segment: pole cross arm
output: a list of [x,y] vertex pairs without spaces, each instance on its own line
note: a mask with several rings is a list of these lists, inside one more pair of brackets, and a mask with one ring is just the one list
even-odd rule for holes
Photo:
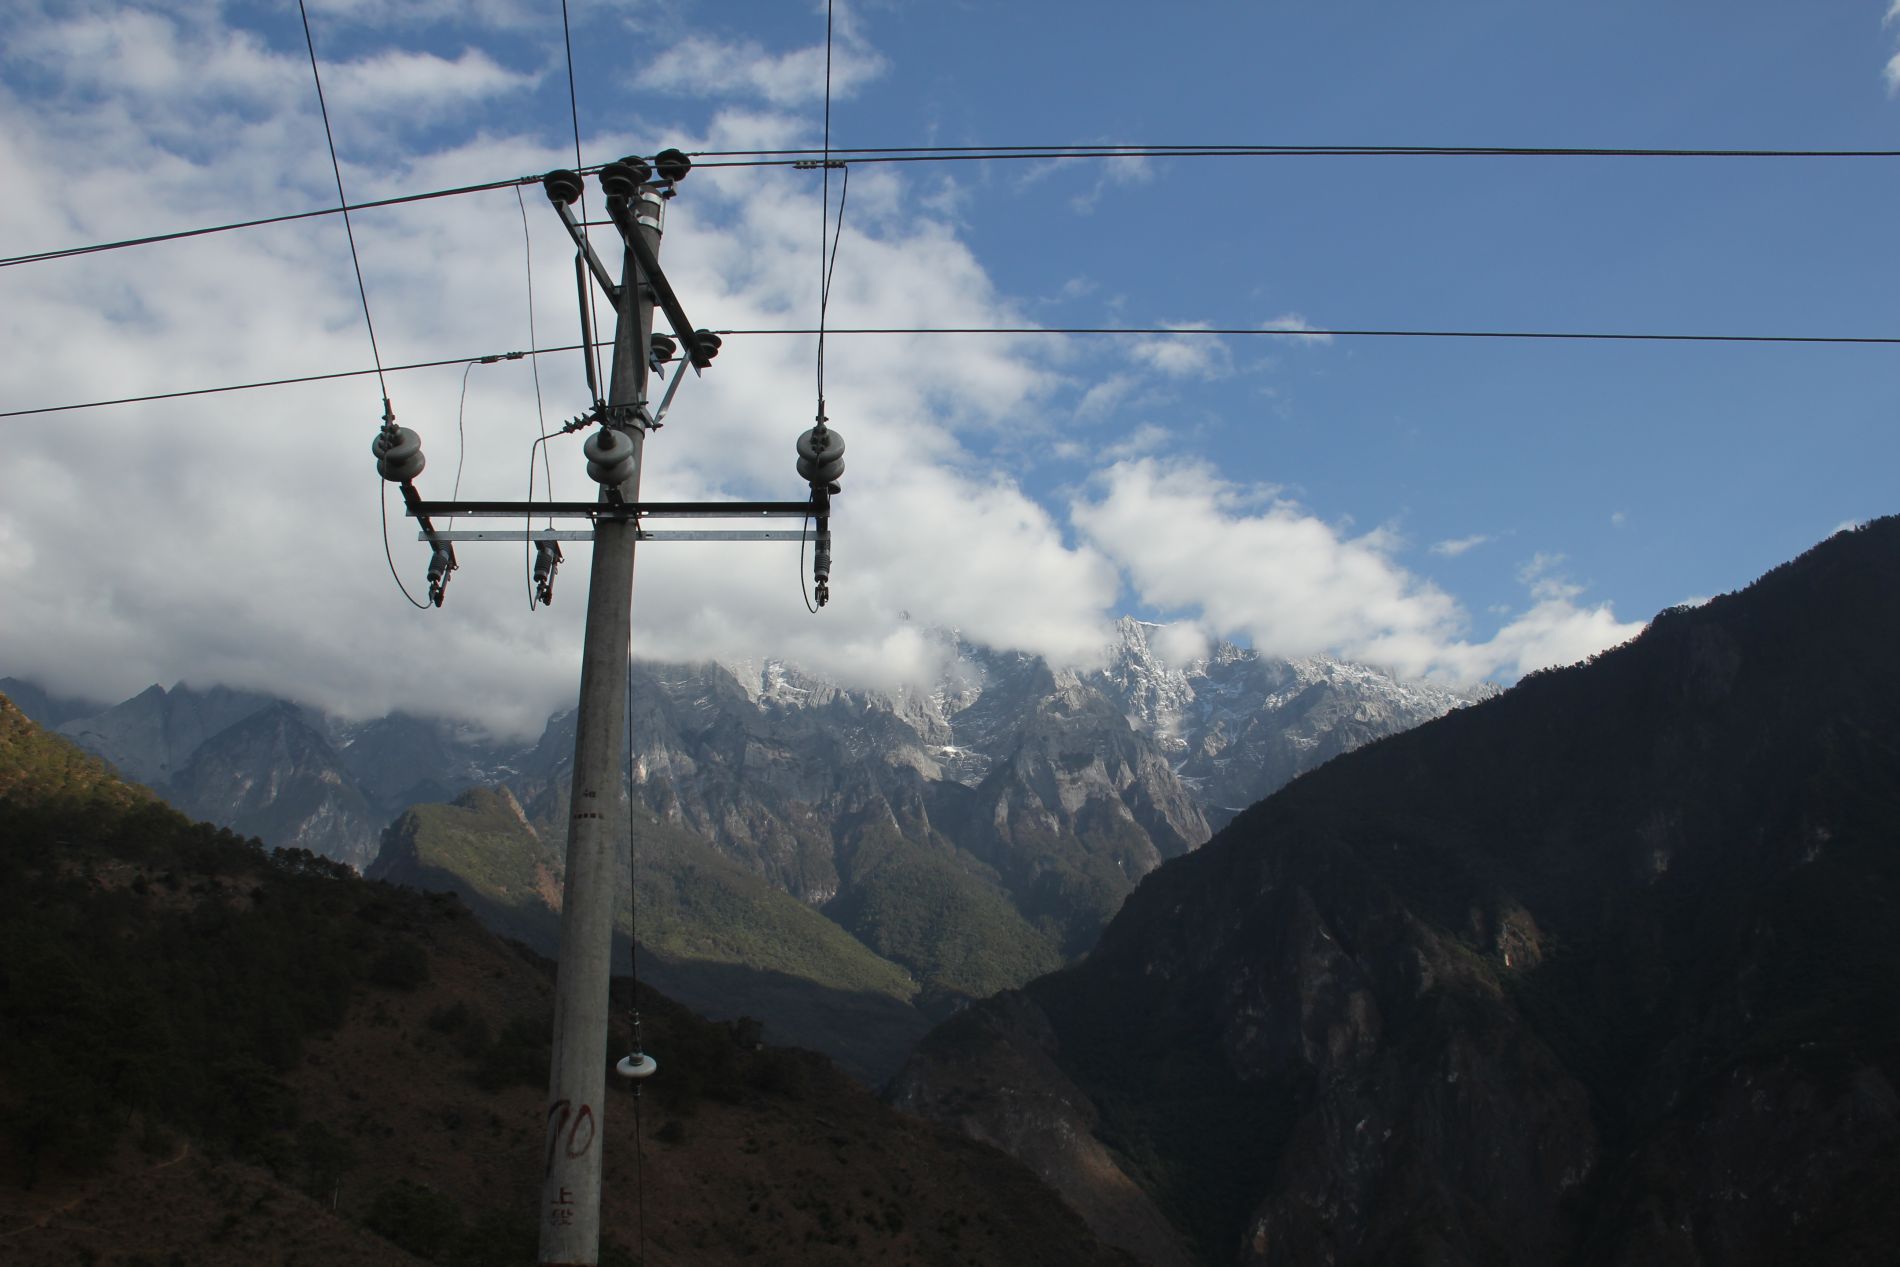
[[431,516],[578,518],[615,521],[638,520],[644,518],[717,518],[802,517],[816,513],[811,501],[645,502],[544,501],[424,501],[419,498],[407,501],[407,513],[426,524]]

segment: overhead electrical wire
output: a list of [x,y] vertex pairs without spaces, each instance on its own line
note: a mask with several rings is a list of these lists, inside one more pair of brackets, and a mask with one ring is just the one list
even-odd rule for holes
[[[536,454],[541,453],[547,486],[548,501],[552,502],[551,462],[546,461],[545,445],[549,435],[546,424],[542,389],[538,369],[538,356],[529,357],[535,395],[538,437],[531,445],[527,487],[527,499],[531,512],[524,520],[524,530],[531,532]],[[535,316],[531,236],[523,198],[518,186],[516,190],[523,232],[526,281],[526,304],[531,348],[538,340]],[[533,572],[533,545],[524,535],[524,569],[530,612],[537,606],[537,596]],[[547,522],[552,529],[552,518]]]
[[[1530,341],[1646,342],[1696,344],[1766,344],[1824,346],[1900,346],[1900,336],[1710,334],[1696,333],[1329,328],[1295,329],[1238,327],[1228,328],[1113,327],[997,327],[828,327],[827,338],[859,336],[1114,336],[1451,339]],[[1,419],[161,401],[375,375],[378,371],[372,367],[1,411]],[[478,358],[457,356],[382,367],[390,374],[465,364],[470,358],[488,362],[570,353],[582,346],[578,343],[493,354]],[[724,337],[815,336],[816,328],[717,329],[712,332]],[[596,348],[611,347],[609,342],[597,341]]]
[[342,214],[360,300],[384,401],[386,422],[391,417],[386,383],[383,379],[382,364],[358,251],[355,241],[334,136],[329,117],[306,7],[303,0],[298,0],[300,13],[322,121],[339,199],[339,210]]
[[1000,146],[905,146],[818,150],[811,149],[692,151],[695,169],[794,166],[811,163],[816,156],[843,157],[854,163],[897,163],[1148,158],[1299,158],[1303,157],[1522,158],[1817,159],[1900,158],[1900,150],[1842,149],[1749,149],[1606,147],[1528,147],[1345,145],[1098,145]]
[[4,257],[0,257],[0,268],[55,260],[304,220],[459,196],[540,183],[541,176],[533,175],[352,203],[345,206],[322,208],[137,237]]
[[[297,0],[322,121],[355,276],[383,404],[383,424],[394,435],[394,416],[354,235],[335,142],[322,86],[313,37],[304,0]],[[387,481],[378,478],[383,543],[390,574],[404,597],[414,607],[427,611],[430,605],[419,601],[411,594],[394,564],[388,529]],[[467,375],[466,369],[463,380],[465,394]]]
[[[563,33],[570,104],[570,115],[574,147],[576,171],[584,173],[588,171],[582,159],[581,132],[578,117],[577,87],[567,0],[562,0]],[[591,241],[586,210],[586,187],[583,181],[578,204],[583,243],[591,254]],[[590,323],[597,330],[598,324],[593,285],[585,285],[584,289]],[[595,348],[589,347],[585,354],[595,383],[602,382]],[[599,407],[603,402],[597,400],[593,404]]]
[[[828,421],[825,394],[825,338],[829,299],[848,196],[849,167],[844,165],[836,233],[832,233],[829,194],[829,174],[833,166],[830,141],[831,129],[833,28],[833,4],[827,0],[823,113],[823,156],[821,162],[821,237],[819,257],[820,275],[819,320],[816,355],[816,427],[823,429]],[[809,614],[816,614],[819,609],[813,605],[805,584],[805,554],[811,517],[808,513],[801,525],[798,569],[802,599]]]
[[[1463,157],[1741,159],[1900,159],[1900,150],[1840,149],[1761,149],[1493,147],[1419,146],[1215,145],[1150,146],[1146,145],[1053,146],[867,147],[828,150],[831,155],[862,163],[1051,159],[1353,157]],[[0,257],[0,267],[10,267],[322,217],[492,191],[539,183],[543,176],[536,174],[366,201],[335,208],[322,208],[77,246]],[[825,149],[691,151],[696,169],[795,166]],[[593,174],[599,167],[580,167],[581,174]]]
[[[1900,336],[1776,335],[1581,331],[1525,331],[1462,329],[1216,327],[1194,328],[1118,326],[1097,327],[970,326],[966,327],[829,327],[828,337],[889,335],[1032,336],[1038,335],[1179,336],[1318,338],[1329,337],[1712,343],[1900,345]],[[715,330],[722,337],[814,335],[817,328],[754,328]]]

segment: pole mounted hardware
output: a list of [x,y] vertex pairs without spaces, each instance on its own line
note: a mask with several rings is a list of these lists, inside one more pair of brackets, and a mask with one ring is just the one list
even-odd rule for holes
[[545,533],[535,538],[536,556],[532,574],[537,602],[544,607],[552,604],[553,583],[563,557],[558,541]]
[[383,426],[372,441],[371,451],[380,477],[400,486],[408,514],[418,519],[422,538],[432,545],[432,557],[426,574],[430,606],[442,607],[449,578],[458,566],[450,537],[434,528],[431,515],[417,511],[422,502],[413,481],[425,468],[426,462],[417,433],[409,428],[397,426],[386,402]]
[[[589,406],[561,427],[561,434],[588,432],[581,448],[599,492],[594,501],[423,501],[414,486],[424,466],[419,438],[388,416],[372,447],[380,475],[401,487],[407,512],[431,547],[429,600],[437,606],[456,564],[457,541],[511,541],[534,546],[531,586],[535,604],[550,605],[565,540],[593,541],[571,784],[542,1193],[539,1263],[565,1267],[597,1261],[605,1110],[607,1015],[613,939],[613,895],[626,882],[613,857],[631,835],[620,770],[627,706],[635,547],[645,541],[807,541],[808,532],[754,528],[761,518],[816,520],[816,593],[821,606],[829,598],[831,501],[844,471],[844,440],[820,418],[797,442],[797,474],[810,490],[802,501],[647,502],[639,499],[645,441],[661,424],[690,366],[700,376],[721,352],[721,336],[693,324],[658,261],[666,208],[692,163],[683,152],[668,149],[649,159],[630,156],[605,165],[596,177],[623,248],[618,281],[595,251],[576,208],[587,188],[581,172],[562,169],[543,176],[544,190],[576,247],[575,270]],[[596,285],[615,312],[610,374],[601,375],[592,310]],[[642,1047],[636,1012],[630,1052],[612,1066],[638,1090],[659,1065]],[[448,516],[513,518],[516,528],[443,531],[434,522]],[[728,520],[740,526],[653,531],[647,521],[671,518]],[[649,405],[649,375],[673,371],[657,410]],[[559,530],[556,519],[581,520],[586,531]],[[671,332],[654,330],[656,311],[663,313]]]
[[813,558],[814,597],[817,607],[824,607],[828,601],[831,560],[831,536],[829,528],[830,498],[841,491],[839,482],[844,472],[845,441],[841,435],[827,426],[826,420],[821,414],[814,427],[799,435],[796,445],[798,475],[807,481],[811,489],[810,513],[816,524]]
[[[563,434],[588,432],[581,448],[599,496],[589,502],[423,501],[414,485],[425,466],[420,439],[389,412],[371,447],[381,477],[401,487],[406,510],[430,545],[429,602],[438,607],[456,566],[455,541],[510,540],[534,545],[531,587],[536,605],[550,605],[565,540],[593,540],[571,788],[542,1194],[540,1263],[565,1265],[594,1262],[598,1253],[606,1070],[600,1056],[608,1036],[607,1013],[613,939],[612,896],[622,883],[613,854],[631,832],[617,770],[626,726],[635,546],[644,541],[807,541],[807,533],[746,527],[653,532],[647,521],[674,518],[738,521],[797,517],[816,524],[814,572],[818,605],[829,601],[831,502],[844,472],[845,439],[827,425],[821,401],[816,424],[798,437],[796,471],[809,493],[800,501],[642,502],[639,493],[647,434],[659,427],[690,367],[701,375],[722,350],[719,335],[692,324],[657,260],[667,203],[692,165],[685,154],[669,149],[649,160],[631,156],[606,165],[597,174],[610,219],[623,241],[621,277],[616,283],[590,244],[574,208],[586,191],[582,174],[564,169],[546,174],[543,187],[576,246],[576,278],[590,406],[560,428]],[[616,311],[610,377],[603,393],[591,307],[591,284],[599,284]],[[545,518],[546,527],[463,531],[436,529],[437,516]],[[643,1049],[636,1012],[630,1052],[612,1066],[638,1090],[659,1066]],[[649,406],[648,379],[671,365],[674,371],[656,411]],[[583,519],[589,532],[556,530],[555,519]],[[671,333],[653,330],[656,309],[664,313]]]

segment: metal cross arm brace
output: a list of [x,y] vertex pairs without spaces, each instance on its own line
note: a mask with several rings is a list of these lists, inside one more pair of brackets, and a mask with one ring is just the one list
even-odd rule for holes
[[465,501],[424,501],[406,499],[408,513],[426,525],[430,516],[475,516],[522,518],[578,518],[619,521],[649,518],[719,518],[798,517],[828,513],[828,508],[816,509],[813,501],[648,502],[524,501],[473,500]]
[[[800,530],[728,530],[716,529],[650,530],[636,529],[635,538],[641,542],[686,541],[697,542],[800,542],[810,535]],[[437,533],[435,539],[419,531],[418,540],[445,540],[450,542],[487,541],[554,543],[562,541],[589,542],[596,540],[593,530],[502,529],[498,530],[455,530]]]
[[[660,265],[657,256],[640,231],[629,198],[618,194],[608,196],[608,214],[640,266],[657,302],[673,328],[696,372],[706,369],[720,349],[720,338],[709,331],[700,331],[693,325]],[[621,301],[621,289],[594,251],[568,198],[578,187],[555,180],[569,173],[551,173],[548,179],[550,198],[590,272],[610,302],[618,307]]]
[[719,336],[697,330],[691,322],[660,266],[656,255],[639,230],[628,201],[618,197],[609,197],[608,210],[628,247],[639,262],[646,282],[653,290],[658,305],[666,315],[696,372],[703,371],[717,354],[720,344]]
[[584,259],[595,280],[602,288],[610,302],[617,307],[620,301],[620,288],[594,251],[570,205],[555,201],[554,206]]

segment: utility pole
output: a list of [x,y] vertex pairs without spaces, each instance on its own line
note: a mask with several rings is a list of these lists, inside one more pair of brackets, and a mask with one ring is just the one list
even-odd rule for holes
[[[575,245],[585,369],[593,407],[561,428],[564,435],[598,426],[583,444],[588,473],[602,488],[594,502],[428,501],[413,484],[425,466],[418,435],[387,417],[371,448],[382,478],[400,485],[407,512],[431,547],[429,602],[438,608],[455,564],[456,541],[523,541],[535,545],[534,588],[538,603],[550,603],[562,541],[589,540],[589,532],[552,529],[552,518],[590,520],[593,549],[573,765],[539,1222],[541,1267],[593,1267],[598,1263],[606,1058],[614,909],[619,891],[616,846],[632,840],[620,766],[626,711],[635,546],[638,541],[806,541],[806,530],[722,529],[652,530],[646,520],[795,518],[815,523],[813,575],[818,606],[828,601],[831,501],[843,472],[844,441],[821,420],[796,441],[796,471],[809,489],[804,501],[641,502],[639,494],[646,431],[659,428],[689,368],[696,374],[708,368],[722,345],[716,333],[693,326],[658,261],[666,201],[692,165],[687,155],[669,148],[648,161],[634,156],[604,165],[597,176],[624,248],[618,285],[594,252],[574,207],[585,187],[580,172],[548,172],[542,182]],[[596,286],[612,300],[616,316],[609,392],[600,397],[589,296]],[[434,516],[548,517],[546,529],[438,529]],[[636,1011],[633,1050],[614,1067],[637,1085],[658,1067],[641,1045]],[[648,372],[667,361],[674,364],[672,379],[656,410],[648,407]],[[653,333],[655,308],[665,313],[674,337]]]
[[[619,766],[626,715],[632,588],[638,525],[633,519],[601,517],[595,524],[572,778],[547,1114],[539,1263],[546,1265],[594,1264],[598,1261],[605,1079],[614,905],[618,890],[614,843],[627,838],[629,818]],[[623,259],[608,401],[601,430],[590,439],[589,454],[610,458],[603,466],[631,471],[619,485],[602,484],[600,501],[638,502],[654,297],[635,247],[627,243]],[[623,168],[608,194],[615,211],[625,206],[654,258],[660,245],[664,204],[657,191]]]

